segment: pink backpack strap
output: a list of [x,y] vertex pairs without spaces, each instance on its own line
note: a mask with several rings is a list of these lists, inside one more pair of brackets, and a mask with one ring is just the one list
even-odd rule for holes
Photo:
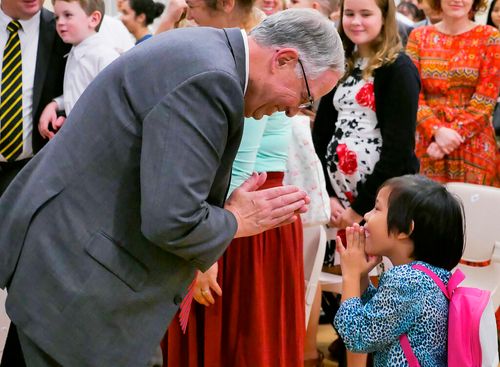
[[[417,264],[416,264],[411,267],[418,270],[419,270],[427,274],[437,285],[442,291],[447,298],[450,299],[451,293],[449,292],[450,288],[450,283],[447,288],[438,276],[431,270],[421,265]],[[464,274],[460,272],[461,271],[457,269],[455,273],[459,272],[463,275]],[[455,285],[457,285],[464,279],[462,279]],[[453,291],[454,289],[455,288],[450,289]]]
[[[453,273],[448,283],[448,287],[446,287],[439,277],[431,270],[419,264],[416,264],[411,267],[421,271],[428,275],[436,284],[441,290],[445,296],[449,299],[455,289],[465,278],[464,274],[458,269]],[[420,367],[418,360],[414,354],[406,334],[404,334],[399,337],[400,344],[410,367]]]
[[415,355],[414,354],[412,349],[408,338],[406,334],[402,334],[399,338],[400,344],[404,353],[405,356],[409,364],[409,367],[420,367],[420,365]]

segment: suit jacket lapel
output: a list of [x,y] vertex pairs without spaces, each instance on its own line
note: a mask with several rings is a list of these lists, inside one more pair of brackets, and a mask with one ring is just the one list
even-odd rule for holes
[[54,43],[54,37],[56,37],[55,22],[54,18],[51,12],[43,8],[42,8],[40,16],[41,17],[40,22],[38,48],[37,53],[35,74],[33,90],[33,101],[32,110],[34,114],[38,109],[38,105],[40,102],[42,91],[49,65],[50,56],[52,52],[52,47]]
[[243,90],[244,90],[246,78],[246,67],[245,63],[246,59],[244,43],[242,34],[240,29],[234,28],[230,28],[226,29],[223,29],[228,40],[229,45],[232,54],[235,60],[236,67],[238,74],[240,77],[240,82]]

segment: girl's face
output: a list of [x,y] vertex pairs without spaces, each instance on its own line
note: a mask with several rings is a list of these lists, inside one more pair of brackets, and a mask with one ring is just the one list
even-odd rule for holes
[[386,256],[390,258],[393,253],[399,246],[395,235],[389,234],[387,225],[388,205],[388,199],[391,191],[390,187],[384,186],[379,192],[376,199],[375,207],[369,212],[365,214],[364,218],[366,223],[364,225],[366,237],[366,253],[375,256]]
[[359,51],[362,56],[367,56],[372,42],[377,38],[381,31],[384,22],[383,20],[382,13],[375,0],[345,0],[342,17],[342,25],[345,33],[353,43],[357,45]]
[[500,0],[497,0],[493,5],[492,3],[493,9],[491,15],[493,23],[494,23],[496,27],[500,29]]
[[441,0],[441,7],[443,16],[455,20],[465,19],[469,19],[469,16],[474,0]]

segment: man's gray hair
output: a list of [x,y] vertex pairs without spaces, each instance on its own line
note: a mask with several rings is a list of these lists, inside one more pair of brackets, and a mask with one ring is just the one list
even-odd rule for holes
[[283,48],[288,47],[296,49],[299,53],[299,57],[311,79],[315,79],[325,71],[330,69],[339,72],[343,75],[345,68],[344,51],[342,42],[333,22],[314,9],[289,9],[273,14],[265,19],[249,33],[260,46]]

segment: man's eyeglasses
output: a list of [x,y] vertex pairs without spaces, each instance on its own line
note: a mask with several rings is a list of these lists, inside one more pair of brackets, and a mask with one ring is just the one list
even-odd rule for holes
[[314,104],[314,100],[310,92],[309,85],[308,87],[308,82],[303,65],[300,59],[298,59],[298,62],[301,68],[303,75],[306,87],[308,98],[308,102],[300,104],[298,107],[301,109],[310,109],[312,108]]

